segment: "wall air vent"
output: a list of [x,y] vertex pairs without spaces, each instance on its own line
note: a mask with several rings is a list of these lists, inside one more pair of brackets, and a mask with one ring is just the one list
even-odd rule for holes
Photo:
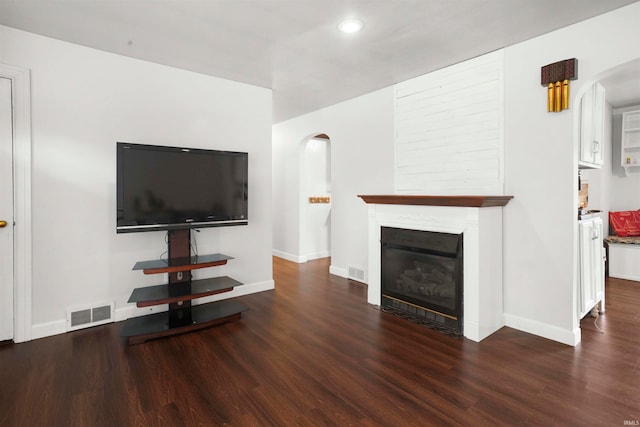
[[111,301],[110,303],[98,304],[94,306],[86,307],[81,307],[67,308],[67,314],[66,318],[67,326],[67,332],[75,330],[99,325],[112,322],[114,321],[115,303]]
[[350,266],[349,265],[348,272],[348,277],[349,279],[365,283],[365,277],[364,270],[361,268]]

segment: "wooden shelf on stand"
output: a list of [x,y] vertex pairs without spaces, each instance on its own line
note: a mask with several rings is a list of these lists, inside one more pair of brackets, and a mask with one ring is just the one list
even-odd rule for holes
[[143,274],[155,274],[181,272],[210,267],[223,265],[234,258],[229,256],[221,254],[212,254],[210,255],[179,257],[168,259],[162,259],[146,261],[139,261],[134,265],[133,270],[143,270]]
[[146,274],[168,273],[168,284],[137,288],[133,290],[128,302],[135,303],[137,307],[146,307],[164,304],[169,304],[168,311],[128,319],[123,328],[121,335],[127,338],[129,344],[139,344],[151,339],[165,337],[194,331],[228,322],[239,320],[242,312],[246,311],[247,307],[237,301],[223,300],[192,306],[191,300],[231,291],[242,283],[226,276],[204,279],[192,280],[190,270],[225,265],[232,257],[222,254],[216,254],[197,256],[190,256],[190,230],[169,231],[169,258],[156,260],[136,262],[132,270],[141,270]]
[[127,337],[129,344],[139,344],[151,339],[160,338],[190,332],[241,319],[241,313],[248,308],[242,304],[232,300],[223,300],[218,302],[199,305],[190,308],[190,317],[184,319],[183,323],[177,322],[170,325],[168,321],[168,316],[166,312],[153,314],[129,319],[122,332],[122,336]]

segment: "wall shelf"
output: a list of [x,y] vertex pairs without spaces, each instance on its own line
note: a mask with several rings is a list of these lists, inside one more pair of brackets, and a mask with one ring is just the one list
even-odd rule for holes
[[622,116],[621,141],[621,165],[624,169],[626,174],[628,175],[631,168],[640,167],[640,110],[625,111]]

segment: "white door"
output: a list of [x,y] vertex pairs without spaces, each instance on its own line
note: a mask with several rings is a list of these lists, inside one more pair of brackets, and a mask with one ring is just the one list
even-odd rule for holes
[[14,289],[13,274],[14,260],[13,229],[14,216],[13,199],[13,158],[12,93],[12,83],[10,79],[0,77],[0,341],[13,339],[14,323],[14,315],[13,311],[14,303],[13,293]]

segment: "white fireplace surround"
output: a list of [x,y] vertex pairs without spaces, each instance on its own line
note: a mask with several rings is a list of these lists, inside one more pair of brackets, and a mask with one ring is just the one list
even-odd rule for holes
[[503,307],[502,263],[502,206],[471,207],[467,206],[441,206],[406,204],[379,204],[366,200],[366,196],[361,196],[368,204],[368,304],[381,305],[381,249],[380,245],[381,227],[389,227],[456,234],[463,234],[463,281],[463,333],[466,338],[478,342],[485,338],[504,326]]

